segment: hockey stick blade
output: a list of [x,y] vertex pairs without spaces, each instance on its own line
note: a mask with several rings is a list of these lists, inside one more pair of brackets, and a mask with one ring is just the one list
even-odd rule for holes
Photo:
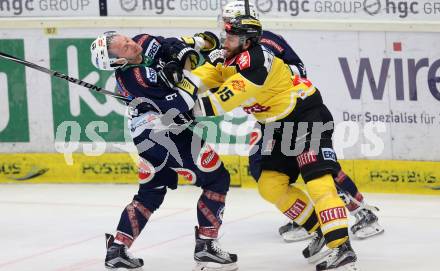
[[131,102],[132,100],[128,98],[114,93],[92,84],[85,82],[81,80],[64,74],[57,71],[54,71],[38,65],[15,57],[5,53],[0,52],[0,57],[9,60],[43,72],[55,77],[66,80],[67,81],[84,87],[97,92],[122,100],[126,102]]

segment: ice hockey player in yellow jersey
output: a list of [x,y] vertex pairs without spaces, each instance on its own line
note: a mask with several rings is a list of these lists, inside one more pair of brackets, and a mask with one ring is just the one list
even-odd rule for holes
[[[276,206],[282,213],[309,232],[317,232],[317,236],[302,253],[309,261],[320,260],[326,255],[331,255],[317,264],[316,270],[359,270],[356,266],[357,257],[349,242],[347,213],[343,202],[339,197],[331,174],[339,173],[340,168],[332,145],[333,121],[332,115],[324,104],[318,89],[309,81],[293,73],[287,65],[258,42],[262,31],[261,22],[252,16],[239,16],[224,25],[223,50],[215,50],[209,53],[206,63],[192,72],[202,81],[201,89],[219,89],[198,100],[195,114],[210,116],[223,114],[240,106],[248,113],[253,114],[262,126],[263,135],[262,160],[262,174],[258,181],[259,193],[263,198]],[[289,186],[289,180],[298,178],[300,173],[304,180],[311,199],[300,189],[294,186]],[[330,250],[318,253],[325,244]]]

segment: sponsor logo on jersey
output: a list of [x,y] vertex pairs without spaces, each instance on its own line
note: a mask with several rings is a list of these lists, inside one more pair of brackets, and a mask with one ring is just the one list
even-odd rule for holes
[[148,46],[145,52],[145,55],[151,59],[154,59],[161,46],[159,42],[155,39],[153,39]]
[[309,150],[309,151],[301,153],[300,155],[296,157],[299,167],[302,168],[303,166],[311,164],[317,162],[317,156],[315,151],[311,150]]
[[204,172],[211,172],[219,168],[221,164],[221,161],[219,156],[209,145],[205,145],[205,146],[202,150],[200,155],[199,156],[199,160],[197,164],[200,170]]
[[148,161],[144,159],[140,159],[138,166],[138,174],[139,182],[140,184],[144,184],[152,180],[155,174],[155,169],[153,165]]
[[240,69],[241,70],[242,70],[246,69],[250,67],[251,61],[250,55],[248,51],[244,51],[246,52],[242,52],[238,57],[236,62]]
[[261,38],[260,42],[263,44],[273,47],[279,52],[280,52],[280,53],[284,51],[284,47],[283,49],[279,44],[272,40],[265,38]]
[[134,68],[133,70],[137,83],[143,87],[147,88],[148,86],[144,80],[143,76],[142,75],[139,67]]
[[312,85],[312,83],[306,78],[300,77],[299,75],[295,75],[293,81],[293,86],[297,86],[301,84],[303,84],[307,86],[307,87],[311,87]]
[[234,80],[230,83],[232,83],[232,86],[233,90],[238,91],[245,91],[245,82],[242,80]]
[[157,83],[157,73],[154,69],[146,67],[145,69],[146,71],[146,75],[149,81],[155,83]]
[[329,148],[322,148],[322,155],[325,161],[326,160],[330,160],[336,162],[337,158],[336,159],[336,154],[333,149]]
[[243,107],[243,109],[246,113],[250,114],[255,113],[267,112],[266,111],[270,110],[271,107],[269,106],[265,106],[258,104],[260,103],[256,103],[250,106],[247,106]]
[[188,169],[184,168],[173,168],[173,169],[177,174],[181,176],[191,184],[195,184],[196,182],[196,174],[192,171]]
[[324,210],[319,213],[319,216],[323,224],[339,219],[346,219],[347,217],[346,211],[345,207],[334,207],[336,208],[332,208]]
[[292,220],[296,219],[304,210],[306,207],[306,203],[299,199],[298,198],[295,202],[284,214],[290,218]]
[[150,36],[146,34],[147,35],[143,35],[137,42],[140,46],[144,46],[143,45],[148,38]]
[[262,133],[259,129],[255,129],[250,133],[250,137],[249,144],[251,146],[253,146],[258,143],[258,142],[261,138],[262,137]]

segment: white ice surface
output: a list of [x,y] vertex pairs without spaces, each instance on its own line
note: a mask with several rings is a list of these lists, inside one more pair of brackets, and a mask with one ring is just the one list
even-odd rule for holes
[[[136,192],[138,187],[134,185],[0,185],[0,270],[17,271],[65,271],[82,270],[87,271],[104,270],[103,260],[105,252],[104,232],[114,232],[122,210]],[[367,202],[380,207],[380,222],[385,228],[385,234],[363,241],[353,240],[352,244],[358,255],[360,270],[385,271],[395,270],[404,271],[431,271],[440,270],[440,197],[429,196],[366,194]],[[278,227],[286,221],[278,211],[259,197],[256,190],[232,188],[228,196],[221,241],[223,247],[232,252],[238,253],[240,270],[290,270],[294,271],[315,270],[314,266],[306,263],[301,254],[308,241],[287,244],[283,242],[278,234]],[[145,270],[191,270],[193,266],[193,253],[194,245],[193,228],[196,223],[196,213],[195,208],[200,190],[194,187],[181,187],[177,190],[168,192],[163,205],[154,215],[132,248],[132,253],[145,259]]]

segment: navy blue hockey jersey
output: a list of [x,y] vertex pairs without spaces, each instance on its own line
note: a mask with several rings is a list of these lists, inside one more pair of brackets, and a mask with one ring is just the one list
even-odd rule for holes
[[306,79],[307,75],[306,70],[304,65],[301,59],[283,37],[272,32],[264,30],[261,38],[260,43],[270,50],[277,57],[283,60],[286,64],[295,66],[298,70],[300,76]]
[[146,34],[139,34],[132,39],[144,48],[142,52],[143,60],[142,64],[128,65],[123,68],[116,70],[115,74],[117,82],[117,87],[120,94],[126,97],[133,98],[142,97],[146,98],[149,102],[140,104],[137,109],[141,111],[157,111],[164,113],[171,109],[176,109],[182,113],[190,111],[194,105],[197,93],[196,89],[192,88],[188,89],[183,88],[169,88],[161,79],[158,75],[159,70],[159,61],[169,61],[169,55],[164,48],[171,43],[183,42],[175,38],[166,38],[159,36],[153,36]]

